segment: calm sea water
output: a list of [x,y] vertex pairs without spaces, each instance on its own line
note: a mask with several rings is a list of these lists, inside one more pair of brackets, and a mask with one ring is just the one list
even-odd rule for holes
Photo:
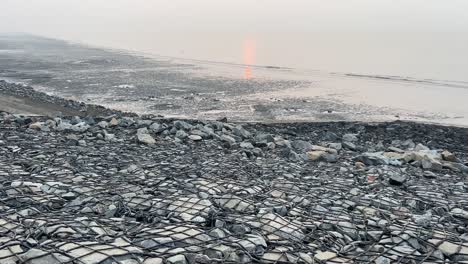
[[[236,33],[202,32],[204,33],[176,33],[130,34],[123,36],[114,36],[106,35],[80,39],[73,39],[89,44],[136,51],[159,55],[197,60],[268,66],[287,67],[303,70],[318,70],[330,72],[407,77],[422,79],[460,81],[468,81],[468,34],[448,33],[381,33],[361,32],[353,33],[347,32],[321,33]],[[254,77],[255,72],[243,72],[241,77]]]

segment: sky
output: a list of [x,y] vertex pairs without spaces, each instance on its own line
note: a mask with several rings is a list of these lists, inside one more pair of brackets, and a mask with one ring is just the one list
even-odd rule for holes
[[443,1],[439,0],[1,0],[0,32],[25,32],[53,36],[64,36],[73,37],[92,34],[120,34],[131,32],[188,31],[192,32],[205,31],[277,32],[306,31],[422,31],[426,32],[437,31],[468,32],[468,17],[465,12],[468,8],[468,1],[464,0]]
[[98,46],[145,52],[149,54],[237,63],[281,66],[332,71],[365,73],[461,80],[466,80],[466,48],[468,44],[468,0],[242,0],[0,0],[0,33],[28,33]]

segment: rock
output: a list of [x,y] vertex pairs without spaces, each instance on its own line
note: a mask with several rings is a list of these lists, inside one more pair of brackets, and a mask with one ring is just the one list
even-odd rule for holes
[[238,246],[239,245],[249,253],[257,255],[262,255],[267,246],[266,240],[261,236],[259,235],[247,234],[243,240],[237,241]]
[[382,152],[371,153],[367,152],[363,153],[355,158],[355,160],[364,163],[364,164],[369,166],[384,165],[389,165],[400,166],[402,163],[398,160],[394,158],[391,158],[384,156]]
[[163,259],[161,258],[148,258],[144,260],[142,264],[163,264]]
[[432,214],[430,210],[423,215],[413,215],[413,219],[415,223],[421,226],[426,227],[430,226],[432,218]]
[[71,260],[70,258],[59,253],[51,253],[38,249],[33,248],[31,249],[30,249],[25,253],[21,255],[20,256],[23,261],[22,263],[33,264],[53,264],[57,263],[58,264],[70,262]]
[[457,159],[455,155],[448,151],[444,151],[441,153],[443,160],[444,160],[452,162],[457,162]]
[[340,151],[343,147],[342,143],[330,143],[329,142],[328,147],[339,151],[339,149]]
[[201,141],[202,139],[202,137],[198,135],[190,135],[189,138],[190,140],[195,141]]
[[389,264],[393,263],[391,261],[391,259],[381,256],[379,256],[379,257],[375,259],[375,264]]
[[456,244],[451,242],[439,240],[440,239],[429,239],[428,242],[433,245],[437,246],[437,250],[438,249],[446,256],[451,258],[452,260],[457,261],[467,261],[468,259],[468,243],[458,243]]
[[230,210],[234,210],[240,212],[251,212],[255,210],[255,206],[254,205],[243,200],[239,197],[232,195],[224,195],[216,199],[216,203],[217,203],[219,207]]
[[327,251],[326,252],[318,251],[314,256],[314,258],[320,261],[324,261],[331,260],[337,257],[337,254],[333,252]]
[[343,134],[342,141],[345,142],[354,142],[358,141],[357,134],[345,134],[344,136]]
[[426,145],[425,147],[425,145],[418,143],[420,144],[418,144],[414,147],[414,151],[418,151],[425,150],[423,151],[430,150]]
[[190,124],[184,121],[178,120],[179,121],[174,121],[173,124],[174,127],[179,130],[183,129],[184,130],[188,130],[192,129],[193,126]]
[[468,220],[468,211],[466,211],[460,208],[455,208],[450,211],[450,212],[453,216],[461,218]]
[[157,238],[154,238],[142,241],[138,244],[142,247],[146,249],[150,249],[158,247],[175,247],[175,245],[173,239],[169,237],[159,237],[161,238],[155,237]]
[[244,139],[248,139],[252,137],[252,134],[248,131],[244,129],[240,124],[232,129],[233,134],[240,137]]
[[181,197],[174,201],[168,206],[167,210],[173,212],[175,217],[176,216],[181,218],[185,221],[203,223],[205,222],[208,215],[208,213],[212,206],[212,204],[209,200],[194,198]]
[[45,125],[41,122],[36,122],[29,125],[30,130],[31,129],[41,130],[43,125]]
[[221,138],[222,141],[228,144],[228,146],[231,146],[236,143],[236,141],[233,137],[226,135],[222,135]]
[[148,128],[141,128],[137,130],[137,138],[140,143],[142,143],[146,144],[151,145],[156,143],[156,141],[149,133],[147,129]]
[[311,152],[307,152],[308,158],[312,161],[317,161],[322,159],[327,153],[324,151],[309,151]]
[[255,135],[254,139],[255,145],[271,143],[274,143],[275,141],[275,140],[273,136],[274,135],[268,134],[258,133],[260,134]]
[[324,140],[328,141],[332,141],[339,140],[339,136],[335,133],[330,131],[327,131],[324,135]]
[[73,132],[78,132],[82,133],[88,130],[90,126],[85,123],[86,122],[83,122],[79,123],[70,127],[70,130],[75,131]]
[[439,161],[436,160],[427,156],[425,156],[425,158],[421,161],[421,165],[423,169],[429,169],[438,171],[442,170],[443,166],[442,165]]
[[151,124],[149,128],[149,130],[150,130],[155,133],[160,133],[167,129],[168,128],[167,125],[163,124],[161,124],[156,122],[152,124]]
[[291,144],[292,147],[297,150],[301,152],[307,152],[313,150],[313,145],[308,142],[301,140],[294,140]]
[[393,185],[402,185],[406,182],[407,178],[405,175],[397,173],[392,173],[394,174],[391,174],[389,179],[389,183]]
[[18,255],[19,255],[24,252],[20,245],[16,244],[15,241],[12,241],[5,237],[6,238],[0,238],[0,245],[2,245],[0,248],[0,262],[4,264],[15,264],[19,262],[19,260]]
[[109,126],[114,127],[119,125],[120,121],[114,117],[112,117],[112,118],[109,122]]
[[252,143],[248,142],[241,142],[240,145],[241,148],[248,149],[254,149],[254,145],[253,147]]
[[261,229],[268,234],[274,234],[285,239],[286,239],[298,242],[302,241],[305,237],[305,236],[299,225],[292,223],[278,215],[271,213],[260,216]]
[[312,151],[307,152],[308,159],[312,161],[319,161],[321,160],[329,162],[336,162],[337,160],[337,152],[335,149],[327,148],[319,146],[311,146],[310,148]]
[[350,150],[356,150],[357,148],[355,144],[351,142],[347,141],[344,141],[342,144],[343,147]]
[[292,148],[292,147],[291,143],[287,140],[284,139],[280,137],[275,137],[275,142],[273,142],[277,145],[275,146],[281,147]]
[[97,124],[100,128],[105,129],[108,127],[108,122],[104,121],[102,121]]
[[166,263],[171,264],[187,264],[187,261],[184,255],[177,255],[170,257],[166,259]]
[[175,135],[175,137],[180,139],[184,139],[190,136],[186,133],[186,132],[182,130],[178,130]]
[[437,178],[437,175],[434,173],[430,171],[424,171],[423,174],[424,177],[432,179]]

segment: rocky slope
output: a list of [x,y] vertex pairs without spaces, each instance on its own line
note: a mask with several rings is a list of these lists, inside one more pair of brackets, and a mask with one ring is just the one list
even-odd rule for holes
[[151,118],[123,117],[118,114],[102,117],[26,117],[2,113],[0,117],[0,263],[321,263],[460,263],[468,260],[468,198],[466,181],[468,144],[468,129],[408,123],[363,124],[359,123],[256,124],[236,124],[219,121],[188,121]]

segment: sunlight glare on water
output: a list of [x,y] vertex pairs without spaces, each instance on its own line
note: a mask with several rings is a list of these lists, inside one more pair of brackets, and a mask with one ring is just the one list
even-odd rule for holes
[[244,79],[251,79],[253,76],[252,67],[253,66],[250,66],[255,64],[255,51],[256,47],[255,42],[252,38],[249,37],[244,40],[243,51],[243,63],[245,64],[244,69]]

